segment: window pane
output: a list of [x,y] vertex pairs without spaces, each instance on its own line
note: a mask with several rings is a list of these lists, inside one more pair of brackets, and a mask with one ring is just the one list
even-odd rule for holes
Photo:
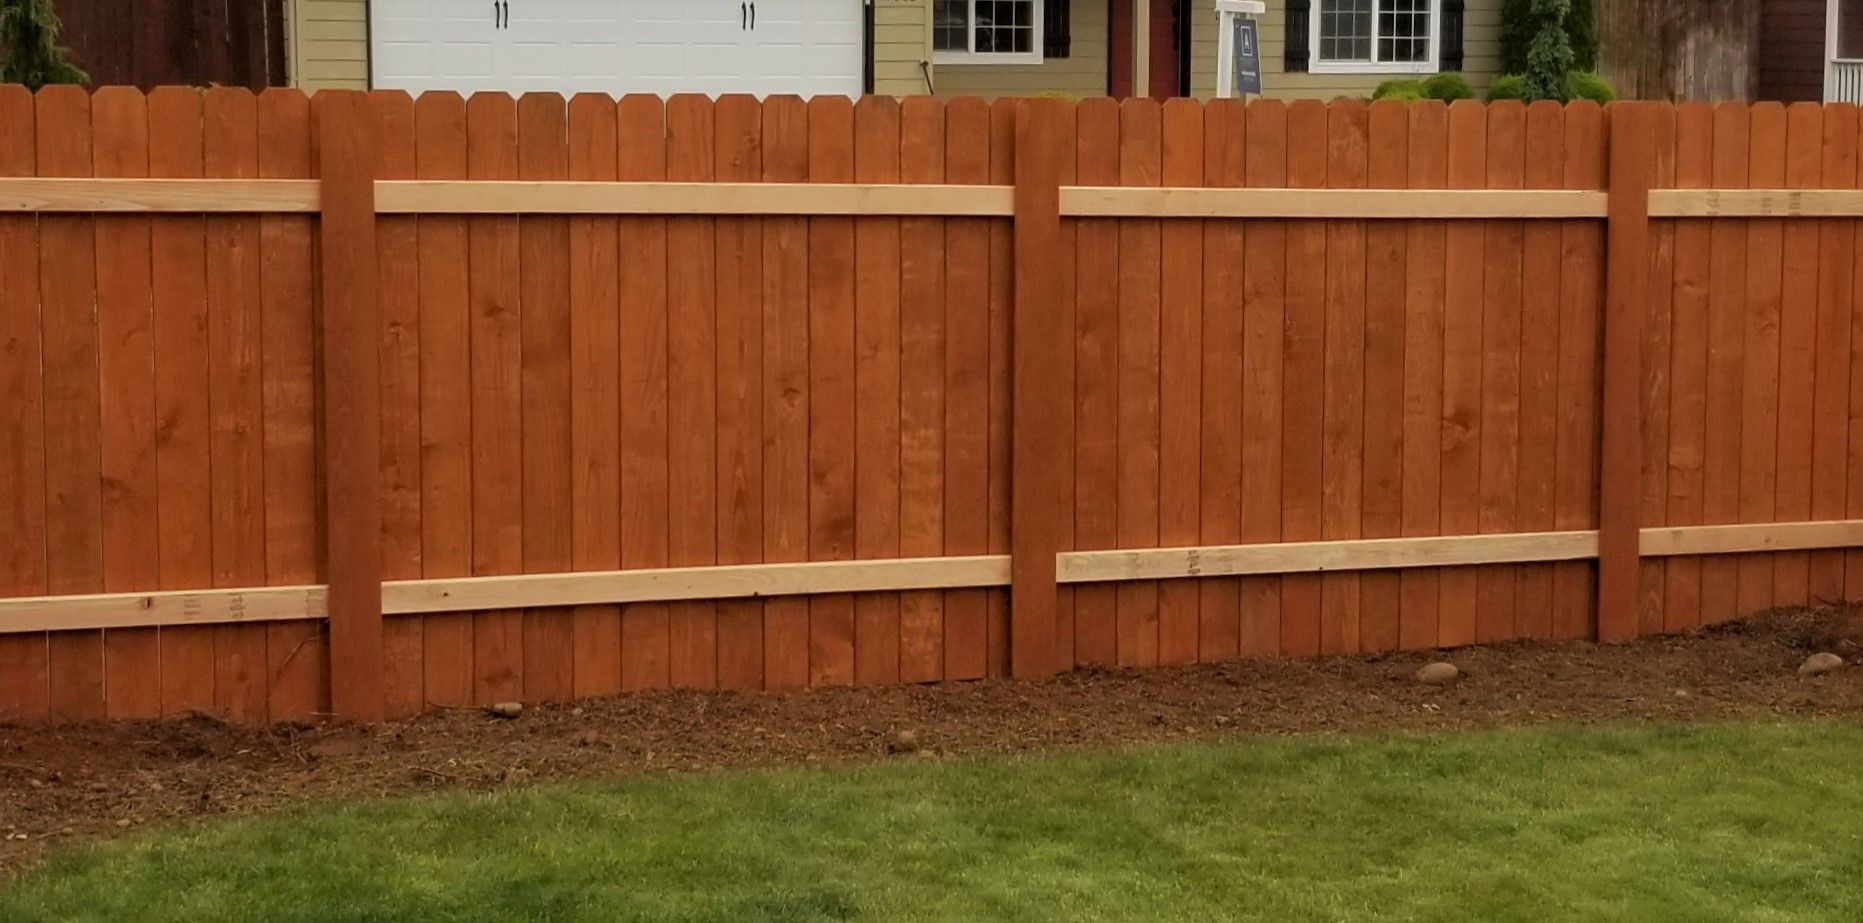
[[1034,3],[1039,0],[976,0],[975,51],[979,53],[1027,53],[1034,50]]
[[1323,60],[1350,61],[1371,61],[1371,41],[1373,25],[1373,0],[1320,0],[1319,57]]
[[1378,60],[1382,62],[1425,62],[1429,60],[1432,24],[1430,12],[1431,0],[1380,0],[1380,36]]
[[1837,55],[1841,58],[1863,58],[1863,0],[1838,0],[1837,47]]
[[934,0],[934,25],[933,46],[936,51],[967,51],[966,36],[968,25],[970,0]]

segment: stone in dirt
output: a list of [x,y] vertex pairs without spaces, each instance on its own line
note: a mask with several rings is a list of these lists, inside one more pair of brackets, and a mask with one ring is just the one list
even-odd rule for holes
[[1459,679],[1460,671],[1455,665],[1447,662],[1433,662],[1419,669],[1415,674],[1415,678],[1418,682],[1429,685],[1447,685],[1455,682]]
[[522,714],[524,706],[518,702],[504,702],[494,704],[487,707],[487,712],[494,717],[509,719],[516,719]]
[[1800,666],[1797,672],[1801,675],[1808,676],[1819,675],[1831,672],[1843,667],[1845,663],[1844,659],[1836,654],[1828,652],[1819,652],[1808,657]]
[[889,748],[893,753],[907,753],[917,751],[920,747],[916,731],[905,729],[897,732],[890,743]]

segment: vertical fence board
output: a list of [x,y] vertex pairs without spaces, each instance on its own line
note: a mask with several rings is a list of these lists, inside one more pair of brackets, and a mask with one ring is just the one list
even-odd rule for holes
[[[299,215],[268,215],[260,217],[261,365],[265,482],[266,582],[276,585],[300,585],[318,582],[316,418],[313,369],[314,251],[315,218]],[[326,669],[323,626],[315,622],[284,622],[266,626],[268,711],[274,720],[305,720],[324,710]],[[263,178],[302,179],[312,176],[309,98],[297,90],[269,89],[257,99],[258,171]],[[336,330],[325,337],[326,352],[334,340],[348,331]],[[379,350],[377,338],[369,337],[369,349]],[[326,292],[341,283],[333,279]]]
[[[1189,546],[1200,542],[1202,388],[1203,220],[1187,219],[1166,222],[1161,231],[1159,345],[1159,545]],[[1183,97],[1165,102],[1161,116],[1161,182],[1166,186],[1201,187],[1206,179],[1203,106]],[[1176,580],[1159,585],[1159,662],[1166,665],[1197,662],[1201,581]]]
[[[1851,218],[1819,219],[1818,267],[1814,339],[1810,518],[1835,519],[1846,516],[1848,419],[1847,408],[1852,359],[1849,326],[1855,286],[1856,220]],[[1852,106],[1832,106],[1824,112],[1820,150],[1822,183],[1826,187],[1854,189],[1857,185],[1858,110]],[[1844,598],[1844,551],[1822,550],[1810,553],[1807,569],[1807,595],[1814,602],[1832,602]]]
[[[855,557],[892,559],[900,554],[901,304],[901,227],[897,218],[863,217],[855,221],[855,287],[854,348],[855,364],[854,459]],[[870,593],[855,597],[855,681],[863,685],[897,683],[900,673],[900,601],[896,593]],[[897,102],[888,97],[869,96],[860,100],[855,109],[854,181],[868,183],[900,182],[900,112]]]
[[[206,222],[201,216],[165,215],[152,218],[150,259],[155,363],[154,396],[161,437],[156,448],[159,526],[155,537],[163,590],[179,590],[211,586],[214,582],[210,435],[209,352],[206,264]],[[204,164],[202,94],[190,88],[155,89],[148,97],[149,174],[156,177],[199,178]],[[214,627],[189,626],[160,629],[161,711],[165,715],[214,709]]]
[[[840,216],[809,219],[809,382],[810,560],[850,560],[855,552],[856,521],[854,472],[856,394],[854,220]],[[854,681],[855,626],[852,597],[844,593],[813,597],[810,602],[810,685],[845,685]],[[809,102],[809,178],[811,182],[852,182],[854,166],[854,115],[851,102],[844,97],[816,97]]]
[[[621,567],[621,402],[619,283],[620,277],[619,220],[609,216],[575,216],[569,221],[571,496],[571,559],[576,570],[611,570]],[[617,605],[577,606],[572,614],[574,694],[579,697],[608,695],[621,689],[621,608]],[[606,94],[586,93],[573,96],[567,108],[568,178],[583,181],[613,181],[617,175],[617,106]]]
[[[1639,523],[1652,527],[1665,524],[1668,487],[1668,446],[1670,438],[1671,354],[1675,276],[1675,222],[1652,223],[1649,229],[1649,277],[1645,286],[1646,319],[1643,326],[1640,393],[1643,424],[1641,490],[1639,501]],[[1650,557],[1641,561],[1637,631],[1642,634],[1660,634],[1665,616],[1666,560]],[[1662,106],[1656,122],[1654,185],[1660,189],[1675,186],[1674,108]],[[1523,458],[1529,449],[1523,445]]]
[[[1518,485],[1521,372],[1520,366],[1524,223],[1519,221],[1485,222],[1482,293],[1479,530],[1485,533],[1504,533],[1516,530]],[[1517,101],[1500,101],[1488,107],[1486,185],[1490,188],[1521,188],[1526,154],[1524,106]],[[1518,584],[1516,566],[1501,565],[1478,568],[1478,613],[1476,641],[1498,641],[1513,635]]]
[[[1748,234],[1745,219],[1716,219],[1711,223],[1708,322],[1708,354],[1704,470],[1704,518],[1709,525],[1738,522],[1741,466],[1741,415],[1744,361],[1742,316],[1745,303],[1747,263],[1743,253]],[[1726,102],[1714,109],[1712,185],[1719,188],[1747,188],[1749,181],[1749,110],[1747,104]],[[1722,554],[1702,560],[1701,620],[1706,623],[1722,621],[1732,616],[1737,605],[1738,559]]]
[[[669,564],[668,355],[669,253],[667,220],[653,217],[620,218],[619,252],[628,256],[620,261],[621,467],[621,554],[623,568],[658,567]],[[617,178],[623,181],[661,180],[666,177],[665,106],[656,96],[630,95],[620,100],[617,111]],[[662,602],[626,605],[622,611],[622,685],[624,689],[660,688],[670,683],[669,607]]]
[[[1403,453],[1401,531],[1406,537],[1441,534],[1441,453],[1437,450],[1443,438],[1443,381],[1446,223],[1441,221],[1416,221],[1406,229],[1404,312]],[[1420,102],[1408,107],[1408,188],[1438,188],[1447,182],[1447,108],[1440,103]],[[1410,649],[1437,645],[1441,574],[1433,569],[1410,569],[1401,574],[1399,647]]]
[[[1284,361],[1285,354],[1286,222],[1254,220],[1244,223],[1241,491],[1241,541],[1266,542],[1280,540],[1283,531],[1282,480]],[[1244,181],[1250,187],[1277,187],[1287,183],[1288,131],[1286,106],[1276,99],[1251,103],[1246,110]],[[1242,579],[1240,649],[1243,656],[1277,657],[1283,649],[1283,580],[1277,576],[1255,576]]]
[[[532,215],[519,218],[518,240],[521,436],[522,561],[526,572],[563,572],[573,568],[572,326],[569,284],[569,221],[565,217]],[[522,615],[522,689],[526,701],[561,701],[574,696],[574,615],[563,609],[526,609]],[[538,181],[563,180],[568,172],[567,116],[565,99],[554,93],[525,93],[518,101],[518,177]]]
[[[1201,265],[1203,283],[1199,308],[1200,377],[1191,385],[1199,389],[1199,478],[1197,486],[1199,541],[1205,544],[1239,543],[1242,506],[1242,455],[1245,224],[1237,219],[1203,222]],[[1238,100],[1213,100],[1203,110],[1203,183],[1215,187],[1238,187],[1245,182],[1245,107]],[[1197,659],[1203,663],[1234,659],[1240,653],[1241,601],[1239,578],[1210,578],[1200,582]]]
[[[1703,218],[1674,221],[1675,261],[1671,311],[1671,393],[1669,422],[1667,526],[1701,525],[1705,518],[1706,403],[1708,366],[1708,293],[1711,271],[1711,222]],[[1713,184],[1713,109],[1702,103],[1687,103],[1676,108],[1675,181],[1677,188],[1704,188]],[[1666,561],[1664,629],[1671,631],[1687,630],[1701,623],[1702,559],[1683,557]]]
[[[1157,219],[1124,219],[1119,226],[1117,425],[1118,465],[1118,536],[1121,547],[1154,547],[1159,542],[1160,326],[1161,226]],[[1120,104],[1120,186],[1157,186],[1161,180],[1161,109],[1156,100],[1135,97]],[[1125,581],[1117,585],[1117,663],[1122,666],[1152,666],[1158,663],[1159,623],[1159,588],[1156,581]]]
[[[1366,275],[1363,434],[1363,491],[1360,534],[1367,538],[1386,538],[1400,535],[1404,407],[1406,263],[1406,227],[1399,222],[1368,222],[1366,228]],[[1369,107],[1367,185],[1379,188],[1402,188],[1407,184],[1407,107],[1396,101],[1378,101]],[[1360,650],[1395,650],[1400,644],[1400,572],[1392,571],[1368,572],[1360,576]]]
[[[1328,259],[1325,222],[1313,220],[1286,221],[1285,332],[1282,400],[1282,540],[1313,541],[1323,537],[1325,352],[1325,320]],[[1328,166],[1328,115],[1326,106],[1315,99],[1291,102],[1287,112],[1286,185],[1297,188],[1325,186]],[[1322,651],[1322,576],[1315,574],[1290,574],[1282,579],[1281,653],[1309,657]]]
[[[946,222],[946,445],[945,554],[957,555],[987,552],[988,468],[988,296],[989,220],[962,218]],[[981,678],[987,669],[987,594],[982,590],[954,590],[945,595],[944,672],[947,680]],[[989,179],[989,110],[981,100],[961,97],[947,104],[945,152],[947,183],[986,183]]]
[[[516,216],[492,215],[468,218],[470,317],[470,348],[472,563],[475,577],[519,573],[523,567],[523,409],[521,391],[520,219]],[[523,613],[509,609],[473,615],[473,699],[480,704],[518,699],[523,693]],[[475,179],[517,179],[519,168],[519,130],[515,100],[506,95],[478,93],[466,104],[468,177]]]
[[[1010,506],[1012,381],[1012,329],[1014,278],[1013,228],[1010,222],[997,220],[989,224],[988,390],[987,463],[986,551],[993,554],[1010,554]],[[1014,149],[1017,114],[1023,100],[1001,96],[992,102],[990,114],[989,183],[1009,187],[1015,183]],[[1009,593],[1003,588],[986,590],[986,674],[994,677],[1009,676]]]
[[[471,357],[472,296],[470,291],[468,218],[430,215],[418,218],[419,364],[421,463],[421,565],[425,578],[461,577],[473,575],[473,472]],[[423,617],[423,693],[426,706],[459,707],[473,702],[474,616],[467,612]],[[467,115],[464,101],[454,93],[425,92],[415,101],[416,173],[422,179],[464,179],[469,171]]]
[[[945,549],[945,375],[946,357],[945,274],[945,220],[937,218],[904,218],[900,224],[900,346],[901,352],[900,553],[912,557],[940,555]],[[935,591],[903,593],[900,600],[900,679],[909,682],[935,681],[943,677],[944,604],[942,595]],[[945,183],[945,102],[930,96],[908,98],[901,103],[901,179],[908,183]]]
[[[158,547],[147,538],[159,532],[155,439],[158,426],[155,407],[151,227],[148,217],[126,216],[104,220],[97,225],[97,319],[99,338],[101,476],[113,487],[103,495],[104,587],[108,592],[153,588],[160,584]],[[159,632],[152,628],[112,630],[104,635],[106,714],[112,717],[155,717],[161,708]],[[92,96],[93,165],[98,176],[148,176],[147,110],[144,95],[131,88],[105,87]]]
[[[1554,222],[1528,222],[1522,233],[1519,398],[1518,489],[1515,528],[1525,531],[1552,531],[1555,526],[1558,342],[1562,252],[1560,227]],[[1528,188],[1558,188],[1564,182],[1564,107],[1550,100],[1528,106],[1524,138],[1525,161],[1521,179]],[[1525,565],[1519,568],[1512,636],[1549,639],[1552,635],[1553,573],[1552,565]]]
[[[808,427],[810,419],[808,313],[808,218],[772,217],[764,223],[763,262],[763,423],[765,432],[763,542],[766,561],[804,561],[809,557],[809,500]],[[799,688],[809,682],[809,602],[803,598],[767,600],[764,610],[765,687],[772,689]],[[798,97],[784,96],[766,99],[763,109],[763,180],[774,182],[808,181],[808,108]]]
[[[263,495],[261,344],[260,255],[260,218],[244,215],[208,217],[207,284],[213,509],[213,550],[216,587],[260,586],[265,581]],[[265,625],[225,625],[215,627],[215,709],[241,722],[263,721],[265,715],[268,656]],[[249,178],[257,175],[257,99],[241,88],[213,88],[204,97],[206,174],[218,178]]]
[[[1738,503],[1735,522],[1767,522],[1774,521],[1779,453],[1780,374],[1780,338],[1784,219],[1749,219],[1746,224],[1744,308],[1739,310],[1742,322]],[[1755,188],[1782,188],[1786,180],[1786,114],[1781,104],[1761,101],[1749,109],[1749,184]],[[1774,556],[1769,554],[1739,555],[1735,615],[1773,605]]]
[[[1480,492],[1467,490],[1468,485],[1479,485],[1482,429],[1482,301],[1486,267],[1482,258],[1483,228],[1471,222],[1451,222],[1446,232],[1445,251],[1442,482],[1452,487],[1442,493],[1441,526],[1445,534],[1469,534],[1480,531]],[[1485,185],[1485,111],[1480,105],[1458,101],[1449,108],[1447,178],[1451,188],[1476,188]],[[1464,645],[1478,640],[1478,568],[1453,568],[1442,572],[1439,644],[1446,646]]]
[[[377,218],[377,262],[380,323],[382,544],[383,580],[417,579],[422,576],[422,455],[419,218],[415,216],[382,216]],[[397,617],[384,620],[384,712],[392,717],[416,713],[424,709],[425,618]],[[377,149],[375,176],[384,179],[413,179],[417,174],[415,101],[401,91],[373,91],[369,100],[375,123]]]
[[[0,594],[27,596],[47,593],[45,552],[47,544],[45,446],[43,407],[42,350],[39,305],[39,244],[36,215],[0,215],[0,276],[9,281],[0,287],[0,361],[0,456],[0,561]],[[41,718],[47,713],[49,684],[47,636],[43,633],[0,635],[0,717],[15,719]],[[34,176],[36,153],[34,100],[22,86],[0,86],[0,176]]]
[[[53,594],[98,592],[104,588],[98,332],[95,313],[96,281],[95,220],[85,215],[50,215],[39,218],[39,279],[45,420],[58,422],[45,428],[45,451],[48,590]],[[92,172],[92,139],[89,95],[79,86],[52,86],[35,95],[37,164],[39,176],[87,176]],[[97,631],[54,632],[49,638],[50,714],[63,719],[101,718],[105,710],[102,633]]]
[[[1855,219],[1839,218],[1816,221],[1818,271],[1814,298],[1811,419],[1811,442],[1808,453],[1810,489],[1809,516],[1814,519],[1844,512],[1847,477],[1844,473],[1848,423],[1843,406],[1850,386],[1851,339],[1845,332],[1854,292]],[[1818,159],[1822,187],[1848,189],[1858,186],[1856,155],[1858,144],[1857,109],[1848,105],[1823,107]],[[1806,563],[1806,595],[1811,602],[1840,600],[1845,596],[1845,551],[1813,550]]]
[[[1811,462],[1819,266],[1819,227],[1816,221],[1794,220],[1784,228],[1779,321],[1776,352],[1778,399],[1774,514],[1780,521],[1802,521],[1811,518]],[[1795,188],[1814,188],[1821,185],[1822,106],[1810,103],[1794,104],[1787,113],[1785,186]],[[1788,552],[1774,556],[1774,586],[1771,595],[1773,605],[1803,605],[1808,602],[1808,553]]]
[[[1076,240],[1075,446],[1075,549],[1087,550],[1118,547],[1118,486],[1117,403],[1118,325],[1117,313],[1118,223],[1112,219],[1074,220]],[[1083,100],[1076,110],[1076,177],[1081,184],[1118,185],[1119,109],[1112,99]],[[1075,592],[1075,661],[1082,665],[1111,665],[1117,660],[1116,591],[1111,584],[1080,586]],[[959,489],[954,470],[952,489]]]
[[[670,564],[707,565],[716,563],[716,335],[715,218],[675,217],[668,222],[668,389],[669,427],[669,491],[677,501],[669,519]],[[684,601],[669,606],[670,682],[677,687],[712,688],[716,686],[716,602]],[[667,105],[667,179],[700,182],[712,179],[713,107],[709,97],[684,93],[670,98]]]
[[[1328,539],[1355,539],[1361,536],[1363,512],[1365,401],[1366,227],[1364,221],[1327,221],[1326,226],[1326,263],[1322,342],[1323,358],[1320,535]],[[1365,106],[1359,101],[1337,101],[1328,107],[1326,186],[1333,188],[1362,188],[1368,183],[1369,119]],[[1354,572],[1321,574],[1320,647],[1321,653],[1351,653],[1360,647],[1361,576]]]
[[[764,559],[761,535],[763,506],[761,405],[764,343],[761,322],[763,235],[761,218],[720,219],[716,226],[717,424],[716,496],[717,500],[717,560],[725,564],[755,563]],[[764,686],[764,604],[756,599],[717,602],[717,679],[721,688],[758,690]],[[762,175],[760,115],[757,100],[746,95],[721,96],[714,109],[714,175],[719,181],[751,182]]]
[[[1556,462],[1555,525],[1560,529],[1596,528],[1599,407],[1599,355],[1604,235],[1597,221],[1566,221],[1561,229],[1565,258],[1560,287],[1558,457]],[[1595,103],[1581,102],[1568,105],[1565,114],[1565,187],[1597,190],[1604,182],[1603,112]],[[1592,637],[1594,602],[1593,583],[1594,565],[1590,562],[1569,562],[1554,565],[1554,635],[1561,638]]]

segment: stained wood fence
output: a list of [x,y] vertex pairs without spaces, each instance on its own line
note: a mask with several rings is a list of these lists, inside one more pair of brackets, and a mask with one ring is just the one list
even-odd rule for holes
[[1852,375],[1863,324],[1857,110],[1845,107],[1259,102],[675,98],[330,93],[0,88],[0,717],[75,719],[211,711],[249,722],[333,713],[359,718],[510,699],[549,700],[665,686],[764,688],[1044,675],[1081,664],[1153,664],[1681,630],[1775,605],[1863,596],[1863,375]]

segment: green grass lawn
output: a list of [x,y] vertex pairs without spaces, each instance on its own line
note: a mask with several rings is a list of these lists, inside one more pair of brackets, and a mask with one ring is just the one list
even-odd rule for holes
[[1253,739],[1104,751],[647,778],[335,805],[154,833],[71,851],[0,892],[0,920],[722,920],[1626,920],[1863,920],[1863,728],[1833,722],[1591,730],[1557,729]]

